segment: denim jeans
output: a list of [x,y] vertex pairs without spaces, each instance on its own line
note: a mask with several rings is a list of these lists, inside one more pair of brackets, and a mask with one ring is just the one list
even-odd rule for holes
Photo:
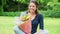
[[26,34],[17,26],[15,26],[14,29],[15,34]]
[[[15,34],[26,34],[17,26],[15,26],[14,29]],[[43,30],[38,34],[48,34],[48,30]]]

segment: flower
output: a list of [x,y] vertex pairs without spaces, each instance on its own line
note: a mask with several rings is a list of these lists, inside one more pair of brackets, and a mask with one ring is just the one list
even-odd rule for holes
[[28,15],[26,15],[22,17],[22,21],[26,21],[29,20],[30,16]]
[[22,24],[26,22],[25,21],[29,20],[30,16],[26,14],[26,16],[25,14],[22,18]]

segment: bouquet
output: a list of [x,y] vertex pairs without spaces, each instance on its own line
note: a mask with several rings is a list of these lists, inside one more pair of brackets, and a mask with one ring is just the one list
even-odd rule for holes
[[22,17],[22,21],[23,21],[21,25],[20,26],[20,27],[22,30],[23,31],[27,34],[30,34],[31,32],[31,23],[30,16],[28,15],[26,15]]
[[26,14],[26,16],[25,14],[22,18],[22,25],[25,21],[29,20],[30,16]]

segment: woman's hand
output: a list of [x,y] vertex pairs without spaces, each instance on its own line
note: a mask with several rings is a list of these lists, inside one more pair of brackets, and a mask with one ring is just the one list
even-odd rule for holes
[[40,34],[37,32],[35,33],[33,34]]
[[41,29],[35,33],[33,34],[39,34],[42,30]]

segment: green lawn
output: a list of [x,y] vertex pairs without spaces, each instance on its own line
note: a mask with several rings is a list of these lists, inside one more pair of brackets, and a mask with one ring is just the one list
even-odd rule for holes
[[[14,21],[14,17],[7,17],[3,16],[5,17],[1,16],[0,17],[0,34],[14,34],[13,28],[15,25]],[[44,21],[45,29],[48,29],[49,33],[50,34],[60,34],[60,18],[45,18]]]
[[13,28],[15,24],[14,21],[14,17],[2,17],[1,15],[0,20],[0,34],[14,34]]

